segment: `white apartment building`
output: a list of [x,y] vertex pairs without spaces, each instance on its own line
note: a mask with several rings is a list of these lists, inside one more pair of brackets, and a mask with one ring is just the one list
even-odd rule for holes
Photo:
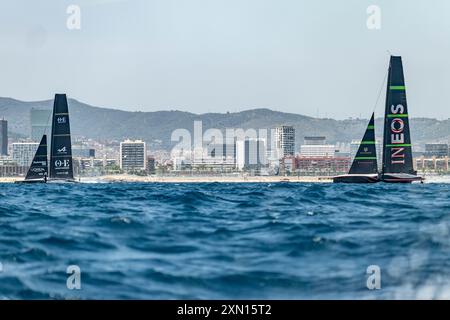
[[323,144],[325,145],[301,145],[300,148],[300,156],[303,157],[335,157],[335,145],[327,145]]

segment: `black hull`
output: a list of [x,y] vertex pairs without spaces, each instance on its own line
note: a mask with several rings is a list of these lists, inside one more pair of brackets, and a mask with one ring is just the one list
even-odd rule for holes
[[366,183],[376,183],[380,181],[378,177],[379,176],[369,175],[341,175],[343,176],[338,176],[333,178],[333,183],[361,183],[359,184]]
[[70,179],[49,179],[48,178],[47,183],[56,184],[67,184],[79,183],[79,181]]
[[424,178],[419,176],[407,174],[383,174],[381,178],[382,181],[386,183],[407,183],[405,184],[416,182],[423,182]]
[[46,183],[46,181],[44,180],[24,180],[20,181],[16,181],[13,183],[18,184],[39,184]]

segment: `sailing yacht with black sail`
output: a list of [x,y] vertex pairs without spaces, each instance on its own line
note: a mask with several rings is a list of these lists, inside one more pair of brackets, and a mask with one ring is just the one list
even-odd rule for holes
[[380,177],[383,182],[410,183],[416,181],[423,181],[422,177],[418,176],[413,167],[412,147],[410,133],[409,120],[402,60],[401,56],[391,56],[388,77],[385,111],[383,150],[383,162],[382,171]]
[[48,174],[48,166],[47,143],[47,136],[43,134],[41,141],[35,154],[30,167],[27,173],[25,180],[21,181],[16,181],[16,183],[46,183]]
[[377,165],[376,145],[375,138],[374,113],[373,113],[366,130],[349,172],[347,175],[338,176],[333,178],[333,182],[338,183],[374,183],[379,182],[379,177]]
[[53,117],[51,139],[50,167],[49,182],[74,182],[71,141],[69,117],[67,98],[65,94],[56,94],[55,97],[53,111]]
[[388,73],[384,127],[382,170],[379,175],[377,171],[377,161],[375,143],[374,118],[373,113],[365,134],[348,175],[337,176],[333,178],[333,182],[342,183],[371,183],[380,181],[390,183],[410,183],[418,181],[424,181],[423,177],[418,176],[413,167],[412,147],[410,133],[405,84],[402,61],[401,56],[391,56]]

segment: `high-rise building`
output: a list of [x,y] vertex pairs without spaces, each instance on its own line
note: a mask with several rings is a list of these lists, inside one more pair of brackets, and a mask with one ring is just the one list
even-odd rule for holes
[[120,168],[125,171],[145,171],[147,163],[146,148],[146,143],[140,140],[130,141],[132,140],[127,140],[120,143]]
[[236,165],[239,170],[248,169],[259,169],[262,167],[267,165],[267,161],[266,154],[267,154],[266,147],[266,141],[263,139],[247,139],[245,140],[241,140],[236,142]]
[[13,161],[17,163],[20,166],[30,166],[39,145],[39,143],[13,143],[12,146],[12,157]]
[[275,147],[277,151],[279,158],[290,156],[295,156],[295,130],[293,126],[280,126],[275,128]]
[[30,113],[31,129],[31,137],[32,141],[36,141],[36,142],[40,141],[42,137],[45,133],[49,134],[50,130],[51,122],[51,115],[52,111],[43,109],[31,109]]
[[7,120],[2,119],[1,121],[0,119],[0,155],[7,155],[8,153],[8,124]]

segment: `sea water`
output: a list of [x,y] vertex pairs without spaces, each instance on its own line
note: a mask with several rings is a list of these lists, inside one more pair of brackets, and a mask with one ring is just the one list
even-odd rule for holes
[[[110,184],[22,185],[4,184],[0,186],[0,299],[323,299],[450,298],[450,184],[396,185],[392,184],[354,185],[283,183],[270,184],[210,183],[188,184],[146,184],[118,183]],[[369,285],[373,265],[379,268],[379,290]]]

